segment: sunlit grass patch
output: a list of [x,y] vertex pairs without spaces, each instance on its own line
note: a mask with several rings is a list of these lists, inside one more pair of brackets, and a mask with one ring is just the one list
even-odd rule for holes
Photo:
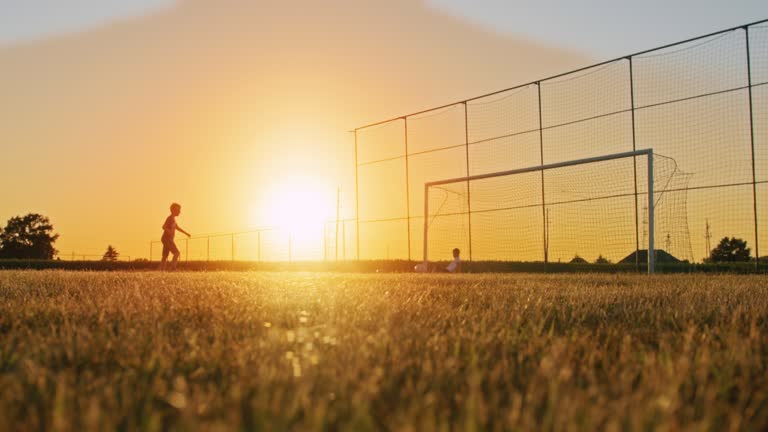
[[149,430],[274,429],[530,429],[663,428],[762,429],[768,424],[768,302],[765,276],[672,275],[651,277],[638,275],[366,275],[319,273],[80,273],[52,272],[0,272],[0,421],[7,430],[56,429],[80,430],[137,429]]

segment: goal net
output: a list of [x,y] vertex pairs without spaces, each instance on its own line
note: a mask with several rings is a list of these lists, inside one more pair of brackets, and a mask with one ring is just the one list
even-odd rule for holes
[[462,259],[475,261],[617,263],[647,267],[652,272],[656,261],[669,262],[693,260],[687,221],[686,194],[691,175],[680,171],[674,159],[656,154],[651,150],[636,151],[480,175],[429,182],[425,184],[424,262],[450,260],[452,248],[460,248]]

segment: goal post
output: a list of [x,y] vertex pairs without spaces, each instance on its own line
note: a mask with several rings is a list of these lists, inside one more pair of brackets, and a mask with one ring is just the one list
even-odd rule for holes
[[[655,174],[653,149],[639,150],[516,169],[484,174],[427,182],[424,186],[423,264],[426,269],[429,261],[430,227],[436,217],[454,218],[454,223],[464,224],[462,214],[468,216],[482,210],[469,210],[468,191],[473,183],[496,178],[510,177],[508,184],[514,184],[514,179],[533,178],[538,182],[539,173],[543,185],[545,172],[562,172],[569,168],[624,159],[630,160],[640,158],[645,158],[647,169],[647,189],[640,194],[635,187],[634,192],[614,193],[607,186],[601,197],[574,200],[568,202],[579,202],[620,197],[636,197],[643,194],[647,195],[647,204],[643,205],[643,210],[647,209],[647,213],[642,216],[647,224],[647,270],[649,274],[655,272],[655,233],[656,225],[654,196],[659,191],[654,189],[654,181],[660,181]],[[546,193],[542,196],[540,189],[536,198],[538,202],[531,201],[536,188],[528,187],[514,193],[518,195],[529,194],[528,205],[521,205],[515,208],[539,208],[537,220],[542,226],[537,226],[536,231],[543,231],[544,243],[544,257],[549,243],[549,218],[547,206],[553,204],[545,202]],[[430,193],[439,190],[444,197],[437,210],[430,207]],[[623,181],[635,182],[640,181],[642,177],[636,168],[632,168],[635,178]],[[639,210],[635,204],[633,219],[637,218]],[[678,171],[675,163],[675,171],[670,170],[669,179]],[[543,221],[541,221],[541,207],[545,208]],[[486,235],[491,238],[495,235],[492,230]],[[451,206],[448,201],[455,203],[451,209],[443,209]],[[520,227],[514,226],[506,230],[514,230]],[[473,191],[472,195],[473,201],[476,195]],[[589,180],[578,179],[583,183]],[[671,182],[666,178],[666,185]],[[529,177],[532,173],[537,177]],[[641,251],[635,250],[636,255]],[[472,223],[476,223],[473,218]]]

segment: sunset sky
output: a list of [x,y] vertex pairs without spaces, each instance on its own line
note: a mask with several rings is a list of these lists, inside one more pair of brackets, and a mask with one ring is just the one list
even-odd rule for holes
[[[349,0],[310,1],[96,0],[0,0],[0,151],[2,155],[0,221],[33,211],[49,216],[61,237],[56,246],[62,254],[101,254],[110,243],[126,256],[147,257],[149,241],[158,239],[171,201],[183,204],[179,224],[195,235],[272,226],[290,212],[308,213],[321,220],[334,217],[336,188],[342,188],[342,217],[354,217],[354,168],[351,129],[357,126],[511,86],[631,52],[768,17],[764,2],[746,0],[730,2],[726,9],[716,1],[638,2],[628,8],[609,1],[565,2],[438,0],[373,2]],[[299,193],[305,203],[297,209],[279,201]]]

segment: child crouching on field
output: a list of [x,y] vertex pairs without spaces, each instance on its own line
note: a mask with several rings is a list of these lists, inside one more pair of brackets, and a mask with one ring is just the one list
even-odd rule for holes
[[452,252],[453,256],[453,260],[445,268],[439,267],[434,267],[430,269],[426,262],[424,263],[417,264],[414,269],[417,272],[429,272],[427,271],[436,272],[461,273],[461,268],[460,251],[458,248],[454,248]]
[[445,270],[450,273],[461,273],[461,268],[460,251],[458,248],[454,248],[452,252],[453,256],[453,261],[447,266]]

